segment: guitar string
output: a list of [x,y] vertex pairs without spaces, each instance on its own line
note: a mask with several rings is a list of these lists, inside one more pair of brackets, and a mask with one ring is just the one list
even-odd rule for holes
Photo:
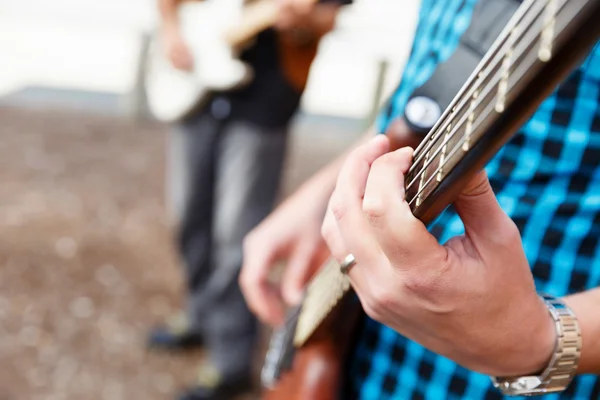
[[[331,284],[328,279],[323,279],[331,275],[331,271],[335,271],[337,269],[331,267],[331,263],[326,263],[325,267],[315,275],[315,280],[314,284],[316,290],[318,286],[321,286],[320,283],[327,284]],[[530,36],[532,32],[530,28],[532,24],[536,22],[542,12],[544,11],[545,7],[542,7],[538,12],[534,19],[531,21],[529,21],[529,25],[528,29],[524,32]],[[452,150],[448,157],[449,160],[455,154],[465,141],[467,137],[463,137],[461,140]],[[432,176],[427,182],[424,187],[426,187],[430,183],[432,178],[441,170],[441,166],[436,169],[436,170]],[[560,6],[554,15],[557,16],[563,8],[566,3],[565,0]],[[489,110],[493,104],[493,99],[497,98],[495,95],[490,102],[488,106],[485,111]],[[485,95],[480,98],[485,98],[490,92],[489,88],[486,85],[486,91]],[[482,122],[478,122],[473,129],[473,131],[479,128]],[[452,136],[448,138],[448,140],[455,136],[458,129],[456,129],[452,132]],[[527,44],[527,48],[536,42],[532,41]],[[510,67],[518,66],[518,63],[513,63]],[[491,87],[495,87],[497,79],[494,79],[494,83]],[[323,299],[327,297],[326,295],[321,295],[323,296],[318,296]],[[426,168],[422,168],[424,169],[419,172],[419,174],[423,173]],[[411,201],[411,203],[416,200],[416,195]],[[513,84],[508,90],[515,88]],[[535,36],[539,35],[540,32],[535,32]],[[322,293],[328,293],[328,291],[319,291]],[[521,40],[526,35],[521,35]],[[522,40],[517,44],[522,45]],[[486,114],[486,118],[487,116],[492,113],[490,112]],[[496,78],[496,74],[491,76]],[[304,306],[302,312],[305,313]],[[481,105],[480,101],[477,105]],[[342,279],[344,276],[340,274]],[[460,127],[462,126],[462,122],[459,126]],[[446,140],[443,144],[447,143]],[[495,68],[498,65],[494,65]],[[466,96],[465,99],[469,99]],[[481,116],[480,118],[477,120],[481,120]],[[443,131],[443,128],[439,129]],[[529,10],[532,8],[530,6]],[[434,156],[433,160],[436,157]],[[522,77],[521,75],[519,79]],[[454,110],[453,115],[455,111]],[[536,3],[531,3],[534,4]],[[532,14],[527,14],[530,15]],[[463,122],[465,121],[460,121]]]
[[[420,179],[421,175],[426,172],[427,167],[433,163],[436,157],[445,145],[453,139],[461,128],[463,127],[468,118],[468,113],[464,113],[460,118],[458,123],[454,125],[452,130],[434,152],[422,166],[406,187],[407,191],[414,185],[416,181]],[[495,89],[501,78],[502,70],[497,70],[493,75],[489,75],[485,78],[492,78],[491,84],[487,84],[483,88],[479,87],[477,88],[483,91],[478,95],[478,99],[485,99],[493,89]],[[520,67],[520,62],[518,62],[529,55],[522,52],[523,47],[527,48],[535,44],[535,41],[520,41],[515,49],[517,53],[520,51],[519,56],[515,62],[511,63],[509,68],[513,69],[513,70]],[[528,39],[532,36],[538,36],[539,32],[528,30]],[[483,100],[475,101],[473,108],[475,109],[482,104]],[[412,165],[417,165],[418,161],[414,161]],[[435,144],[434,142],[428,150],[429,151]],[[513,88],[507,88],[507,92]],[[562,5],[566,5],[566,0]],[[560,34],[562,30],[556,33]],[[472,107],[470,103],[468,107]]]
[[[407,191],[411,189],[413,185],[417,182],[426,171],[429,166],[434,162],[437,156],[444,146],[457,136],[468,120],[469,114],[467,113],[461,115],[457,123],[453,126],[451,131],[445,138],[441,144],[435,150],[433,154],[431,154],[427,160],[416,173],[411,181],[406,185],[405,190]],[[486,81],[486,85],[482,88],[480,88],[481,92],[478,96],[478,100],[473,103],[471,107],[475,110],[483,103],[489,94],[494,92],[502,78],[502,74],[495,73],[494,75],[490,75],[491,81]],[[519,59],[527,55],[521,54]],[[510,66],[519,66],[515,63]],[[528,44],[529,47],[532,44]]]
[[[514,46],[513,51],[517,50],[516,45],[521,45],[525,37],[529,38],[535,32],[534,36],[538,36],[545,26],[538,32],[530,30],[532,26],[537,22],[545,10],[545,6],[541,6],[534,14],[530,13],[523,16],[522,20],[533,15],[533,19],[527,20],[525,25],[514,25],[512,29],[519,28],[521,34],[513,41],[510,35],[503,37],[500,42],[503,43],[501,48],[494,52],[493,59],[489,64],[483,63],[481,68],[479,68],[473,73],[472,78],[467,81],[464,86],[469,87],[464,94],[460,92],[456,97],[457,99],[448,107],[444,115],[432,130],[431,134],[427,135],[414,152],[416,157],[412,165],[409,169],[408,174],[413,173],[418,164],[431,148],[437,144],[437,140],[441,134],[455,118],[451,118],[464,111],[470,106],[469,101],[476,90],[481,89],[481,86],[472,85],[480,80],[483,82],[490,78],[491,71],[498,71],[497,68],[502,66],[503,59],[506,55],[506,46]],[[564,1],[557,9],[556,14],[557,16],[568,1]],[[481,78],[477,77],[485,71],[490,71]],[[537,2],[534,4],[541,4],[544,2]],[[517,64],[511,63],[511,67]],[[532,44],[528,43],[527,47]],[[455,102],[459,104],[454,105]]]
[[[516,44],[510,40],[514,30],[517,27],[521,28],[522,35],[516,39],[520,39],[530,31],[531,26],[536,22],[545,9],[544,1],[538,1],[532,0],[523,11],[517,10],[516,21],[509,23],[512,25],[506,27],[490,50],[484,57],[459,91],[440,119],[436,123],[432,129],[431,134],[428,134],[415,150],[417,157],[409,170],[412,173],[422,158],[434,143],[431,143],[437,134],[443,132],[456,113],[464,111],[469,99],[471,98],[473,91],[477,89],[474,85],[484,70],[495,69],[502,61],[506,54],[506,46]],[[541,5],[534,9],[533,6]],[[532,8],[535,12],[531,13]]]
[[[538,59],[538,57],[531,53],[526,54],[527,59],[534,58],[525,66],[523,63],[519,65],[517,71],[524,70],[522,74],[515,74],[512,76],[519,76],[515,81],[517,83],[524,77],[531,66],[535,64]],[[409,203],[411,205],[427,186],[443,166],[440,166],[434,171],[432,175],[424,185],[422,189],[418,191],[418,192]],[[568,25],[568,21],[566,21],[561,28],[557,30],[555,37],[559,36],[565,29]],[[453,155],[464,141],[465,137],[463,136],[462,140],[460,141],[458,146],[453,149],[451,155]],[[494,102],[490,102],[488,107],[483,111],[487,111]],[[476,124],[478,125],[472,130],[475,131],[482,124]],[[516,86],[514,85],[509,88],[510,91],[512,89]],[[484,120],[490,114],[486,114]],[[477,119],[480,120],[481,118]]]
[[[493,102],[490,102],[488,105],[480,115],[477,120],[477,123],[473,129],[474,133],[494,111]],[[457,143],[457,144],[452,150],[448,158],[450,158],[459,150],[466,139],[466,136],[463,136]],[[423,188],[424,190],[439,171],[440,171],[441,167],[438,167],[433,173],[432,175],[424,185]],[[520,69],[525,71],[517,77],[519,78],[514,81],[517,83],[526,75],[528,68],[523,66]],[[409,203],[409,205],[413,203],[421,192],[420,190],[415,196]],[[512,85],[510,89],[514,88],[517,85]],[[532,57],[534,58],[533,63],[538,58],[536,57]]]

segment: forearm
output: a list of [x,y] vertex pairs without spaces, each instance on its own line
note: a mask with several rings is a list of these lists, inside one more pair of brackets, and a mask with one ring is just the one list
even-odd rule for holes
[[181,0],[158,0],[159,13],[161,19],[161,23],[163,27],[174,28],[179,26],[179,21],[177,9],[179,4]]
[[564,300],[576,315],[579,322],[582,333],[582,343],[581,356],[578,371],[581,374],[585,373],[600,374],[600,339],[600,315],[599,311],[600,303],[600,288],[596,288],[566,297]]

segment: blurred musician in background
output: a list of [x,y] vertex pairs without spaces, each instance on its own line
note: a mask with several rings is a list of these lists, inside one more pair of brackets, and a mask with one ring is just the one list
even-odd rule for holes
[[[242,241],[245,235],[270,212],[276,196],[284,159],[290,121],[298,107],[319,38],[332,29],[339,7],[351,0],[328,0],[315,4],[315,0],[272,0],[278,3],[278,17],[274,26],[259,33],[251,46],[242,51],[241,58],[253,68],[253,80],[243,88],[225,93],[217,93],[192,115],[174,124],[170,134],[168,183],[179,221],[177,238],[178,250],[184,266],[188,293],[185,316],[176,317],[149,333],[149,345],[154,348],[188,349],[202,344],[207,350],[209,361],[201,366],[197,385],[180,397],[189,400],[225,399],[250,389],[251,362],[257,336],[257,322],[246,306],[238,284],[238,277],[242,262]],[[180,70],[193,70],[195,61],[182,33],[178,10],[179,0],[158,0],[162,22],[161,31],[164,51],[173,65]]]

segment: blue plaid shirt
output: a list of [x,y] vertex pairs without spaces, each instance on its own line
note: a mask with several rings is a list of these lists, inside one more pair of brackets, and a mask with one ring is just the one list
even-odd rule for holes
[[[584,62],[540,106],[533,116],[487,166],[489,177],[501,205],[519,227],[538,290],[561,296],[600,286],[600,44],[597,44]],[[502,399],[501,395],[491,384],[489,377],[467,370],[448,359],[433,353],[373,320],[367,319],[361,331],[348,373],[349,391],[344,398],[379,399]],[[412,52],[400,85],[379,121],[382,133],[390,121],[400,115],[410,94],[430,77],[438,64],[448,59],[458,44],[460,36],[468,27],[476,0],[423,0]],[[543,399],[600,399],[600,381],[597,376],[580,375],[563,394],[544,395]],[[463,225],[454,211],[450,208],[429,229],[443,242],[463,232]]]

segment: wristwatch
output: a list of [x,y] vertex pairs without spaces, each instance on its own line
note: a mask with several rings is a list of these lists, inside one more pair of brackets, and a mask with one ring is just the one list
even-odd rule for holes
[[409,98],[404,110],[404,119],[410,130],[418,134],[423,135],[427,134],[441,116],[442,112],[441,108],[437,101],[429,97],[420,95]]
[[575,375],[579,361],[582,343],[581,332],[576,316],[562,300],[548,294],[541,294],[540,296],[546,305],[551,316],[555,323],[557,337],[553,355],[546,369],[539,375],[508,378],[492,377],[493,385],[505,395],[516,396],[530,396],[562,391],[566,389]]

